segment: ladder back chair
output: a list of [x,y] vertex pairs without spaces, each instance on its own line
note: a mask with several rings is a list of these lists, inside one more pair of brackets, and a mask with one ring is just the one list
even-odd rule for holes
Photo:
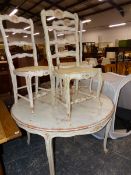
[[[102,78],[101,69],[93,68],[82,67],[80,66],[79,51],[79,36],[78,31],[79,21],[78,16],[75,12],[75,14],[65,11],[62,11],[58,9],[54,10],[42,10],[41,14],[41,18],[45,36],[46,50],[49,68],[50,68],[51,76],[55,76],[60,82],[63,81],[63,90],[62,92],[60,87],[60,92],[58,96],[57,97],[57,93],[55,93],[56,99],[60,100],[65,106],[67,109],[67,113],[68,119],[71,119],[71,110],[72,104],[84,101],[85,100],[90,99],[92,95],[93,97],[91,90],[91,85],[90,88],[90,92],[87,96],[87,94],[83,92],[80,94],[85,94],[81,97],[77,98],[78,94],[75,90],[74,97],[72,93],[73,92],[71,88],[70,89],[70,84],[71,80],[92,79],[92,77],[96,76],[100,79],[97,91],[97,97],[99,97],[102,84]],[[73,67],[64,68],[60,66],[60,58],[64,58],[62,57],[74,57],[76,61],[76,65]],[[59,52],[59,47],[61,47],[61,45],[64,45],[66,49],[63,51]],[[57,67],[53,67],[53,59],[56,58]],[[55,48],[53,53],[51,50],[52,45]],[[54,20],[50,21],[47,20],[52,19],[54,18]],[[69,46],[71,46],[72,50],[69,49]],[[50,32],[51,30],[52,34],[50,36]],[[58,92],[59,88],[55,90]]]
[[[47,66],[38,66],[37,55],[36,47],[34,37],[34,28],[33,21],[30,19],[26,19],[22,17],[4,15],[0,15],[0,28],[3,39],[5,50],[6,55],[9,66],[12,81],[14,97],[15,103],[17,103],[19,97],[23,98],[30,103],[30,107],[33,113],[34,111],[34,103],[33,98],[34,100],[32,89],[32,77],[35,77],[35,96],[37,97],[46,94],[46,88],[44,92],[42,88],[38,87],[38,77],[49,75],[49,71]],[[22,59],[28,58],[32,59],[32,64],[33,65],[24,67],[24,66],[16,68],[15,62],[18,61],[22,61]],[[23,86],[18,87],[18,78],[17,76],[26,78],[25,79],[25,85]],[[19,51],[19,49],[16,49],[14,54],[11,51],[11,47],[15,47],[13,46],[21,48],[27,47],[27,50],[23,49],[23,52]],[[18,91],[24,88],[27,88],[28,96],[21,95]],[[7,37],[9,34],[13,36],[11,41],[10,37]],[[24,29],[24,27],[28,27],[30,29]],[[6,26],[5,28],[4,21],[6,21]],[[28,48],[32,49],[30,50],[32,51],[28,51]],[[26,38],[23,36],[26,35]],[[39,92],[38,94],[38,90],[40,90]]]

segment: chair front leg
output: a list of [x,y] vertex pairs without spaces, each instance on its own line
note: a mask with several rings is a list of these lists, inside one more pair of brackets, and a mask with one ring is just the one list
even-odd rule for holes
[[16,75],[13,74],[12,77],[13,86],[14,100],[16,104],[18,101],[18,90],[17,83],[17,79]]
[[71,104],[70,91],[70,78],[66,77],[64,80],[64,89],[65,99],[67,111],[67,116],[69,121],[71,118]]
[[56,89],[55,77],[56,78],[53,74],[51,77],[50,75],[51,85],[51,93],[52,101],[52,105],[56,104],[55,103]]
[[32,86],[32,81],[31,83],[32,77],[31,76],[27,76],[26,78],[26,82],[28,94],[30,105],[30,107],[32,111],[33,114],[34,112],[34,106],[33,99]]
[[38,90],[38,77],[35,77],[35,95],[37,98]]
[[78,91],[79,85],[79,80],[76,79],[75,82],[75,92],[77,95]]

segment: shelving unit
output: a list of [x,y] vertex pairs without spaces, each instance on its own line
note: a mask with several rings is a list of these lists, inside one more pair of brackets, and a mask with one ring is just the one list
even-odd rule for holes
[[83,42],[82,45],[82,49],[83,55],[82,53],[84,60],[85,58],[94,57],[92,58],[97,58],[98,54],[98,51],[96,45],[95,47],[95,42]]

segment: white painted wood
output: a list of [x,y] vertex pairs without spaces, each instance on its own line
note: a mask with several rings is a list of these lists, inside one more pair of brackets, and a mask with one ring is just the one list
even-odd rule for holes
[[[32,77],[36,77],[35,80],[36,85],[34,86],[36,87],[35,91],[35,95],[38,96],[40,96],[40,94],[38,95],[38,77],[49,75],[49,71],[47,66],[38,66],[37,58],[37,54],[36,49],[34,37],[34,30],[33,21],[30,19],[26,19],[22,17],[4,15],[0,15],[0,29],[2,34],[4,45],[10,72],[13,86],[14,96],[15,103],[17,103],[18,99],[18,97],[20,97],[27,101],[29,101],[32,112],[34,111],[34,104],[33,99],[34,99],[32,91]],[[15,69],[15,67],[13,63],[13,59],[16,58],[23,58],[26,57],[30,57],[33,59],[34,65],[35,66],[25,67]],[[31,53],[19,53],[12,55],[10,51],[9,46],[14,46],[12,45],[18,46],[22,46],[27,45],[32,46],[33,52]],[[19,42],[17,37],[16,39],[14,34],[14,41],[12,42],[9,41],[9,37],[8,39],[5,34],[9,32],[13,32],[21,34],[28,34],[28,37],[30,37],[31,42],[22,41],[22,38]],[[8,24],[6,29],[4,28],[3,21],[9,21],[13,23],[14,25],[13,27],[15,27],[15,24],[16,22],[17,24],[22,22],[29,26],[30,26],[30,31],[27,31],[22,28],[23,29],[14,28],[8,28]],[[26,82],[26,85],[18,88],[17,85],[17,80],[16,76],[20,76],[25,78]],[[28,94],[27,98],[18,93],[18,90],[23,88],[27,88]]]
[[19,17],[15,15],[10,16],[8,15],[2,15],[2,19],[5,20],[7,20],[14,23],[20,23],[21,22],[26,23],[30,25],[30,20],[23,17]]
[[[24,99],[19,99],[17,104],[14,104],[11,110],[11,112],[12,116],[18,125],[20,127],[30,133],[37,134],[41,135],[45,140],[47,155],[49,163],[50,175],[55,175],[53,156],[52,139],[56,137],[70,137],[80,135],[84,135],[94,133],[102,129],[107,123],[111,121],[111,117],[114,110],[114,106],[111,100],[107,97],[103,95],[100,96],[101,106],[98,105],[97,99],[91,99],[90,101],[86,101],[82,103],[72,105],[72,115],[71,120],[67,120],[66,115],[66,111],[62,104],[60,103],[56,103],[53,107],[52,104],[52,99],[51,97],[52,95],[48,93],[48,95],[40,98],[35,101],[35,113],[31,114],[29,109],[28,107],[28,103],[23,100]],[[104,146],[104,150],[106,151],[106,147],[107,137],[105,136]],[[108,131],[107,129],[106,135],[108,135]]]
[[33,57],[33,54],[25,53],[19,53],[21,54],[16,54],[12,55],[12,59],[17,58],[29,57]]
[[27,130],[27,143],[29,146],[30,142],[30,134]]
[[[48,61],[50,65],[51,69],[53,67],[52,65],[52,61],[51,59],[58,57],[56,56],[60,57],[75,56],[77,64],[78,66],[79,64],[79,54],[75,54],[75,53],[79,53],[78,34],[78,16],[76,14],[72,14],[65,11],[63,13],[62,11],[57,9],[58,10],[49,10],[44,12],[44,9],[41,13],[41,18],[43,25],[45,35],[45,39],[47,44],[46,43],[46,48]],[[50,46],[47,47],[48,44],[49,46],[50,41],[49,34],[48,34],[51,29],[56,32],[57,40],[54,35],[54,40],[55,41],[51,40],[51,44],[53,44],[57,45],[57,49],[59,50],[58,43],[60,39],[59,39],[57,35],[60,31],[61,33],[65,32],[70,31],[68,32],[74,31],[75,43],[76,52],[71,51],[67,53],[67,51],[64,51],[64,53],[56,52],[56,53],[52,55],[50,51]],[[52,25],[48,25],[46,19],[47,16],[51,15],[52,14],[58,19],[60,19],[56,22],[52,22]],[[70,43],[71,41],[71,40],[67,38],[62,42],[65,42]],[[69,22],[70,20],[62,20],[66,17],[67,19],[67,17],[71,18],[71,23]],[[70,23],[72,25],[73,25],[72,27],[68,27]],[[63,44],[65,43],[61,43]],[[74,44],[74,41],[73,42]]]
[[50,41],[50,45],[56,45],[54,44],[62,45],[75,44],[75,42],[76,41],[72,40],[67,39],[69,40],[65,39],[59,39],[56,41],[52,40],[54,41]]
[[58,30],[59,31],[64,30],[68,31],[75,32],[74,28],[70,27],[60,26],[52,26],[47,29],[49,30]]
[[82,49],[82,43],[83,39],[82,41],[82,36],[83,24],[81,20],[80,23],[80,35],[79,33],[80,37],[79,35],[80,39],[80,62],[82,62],[82,55],[83,49],[82,51],[83,47]]
[[45,142],[46,148],[47,156],[49,163],[49,165],[50,175],[55,175],[54,161],[53,151],[52,142],[52,137],[51,139],[50,135],[47,134],[45,137]]
[[[55,70],[54,74],[55,72],[56,77],[62,80],[64,80],[64,89],[65,87],[64,93],[66,105],[67,111],[67,115],[70,120],[71,114],[71,102],[73,105],[73,103],[77,102],[75,103],[81,102],[88,99],[96,97],[97,99],[98,97],[98,102],[99,102],[99,98],[102,86],[103,81],[102,80],[102,73],[100,68],[85,68],[79,67],[76,67],[72,68],[63,68]],[[97,77],[98,79],[98,85],[96,90],[96,94],[95,97],[92,93],[88,93],[82,98],[78,97],[78,99],[73,102],[72,102],[71,101],[70,90],[70,81],[74,79],[77,80],[86,79],[90,79],[90,81],[93,77]],[[91,92],[91,86],[89,87],[90,91],[88,92]],[[99,105],[99,103],[97,104]]]
[[5,29],[5,32],[16,33],[30,34],[31,34],[31,31],[29,31],[22,29],[8,28],[10,29]]
[[74,14],[70,13],[71,12],[66,11],[63,13],[64,12],[59,9],[55,9],[57,10],[48,10],[46,14],[47,18],[49,16],[53,16],[58,19],[65,18],[70,18],[74,19]]
[[[71,108],[72,108],[71,104],[83,101],[83,100],[88,99],[87,97],[75,100],[74,102],[71,101],[72,97],[73,96],[69,94],[71,93],[70,84],[71,80],[76,80],[76,91],[78,91],[78,80],[85,79],[90,79],[96,76],[98,77],[99,83],[97,90],[97,94],[96,96],[99,100],[99,97],[102,85],[102,74],[100,69],[94,68],[89,68],[89,65],[86,64],[82,66],[82,61],[80,61],[79,48],[79,37],[78,30],[79,22],[78,15],[74,13],[74,14],[70,13],[66,11],[62,11],[58,9],[54,10],[42,10],[41,14],[41,18],[45,36],[46,48],[46,52],[49,66],[50,70],[51,76],[55,76],[57,81],[56,84],[56,99],[61,100],[61,101],[63,105],[63,98],[65,101],[65,105],[67,109],[67,113],[68,119],[71,119]],[[63,51],[58,50],[60,46],[59,41],[59,37],[56,33],[61,31],[62,34],[64,30],[65,31],[74,31],[73,37],[75,42],[74,49],[74,50],[69,51],[68,49]],[[63,57],[75,57],[76,62],[75,63],[75,67],[71,65],[71,66],[67,65],[66,69],[61,67],[60,58]],[[60,39],[63,40],[62,45],[63,46],[64,45],[66,49],[66,43],[70,43],[71,40],[69,36],[64,39],[65,38]],[[48,25],[47,18],[49,16],[55,16],[56,20],[51,22]],[[50,41],[49,30],[52,26],[54,38],[55,39]],[[61,92],[63,91],[58,89],[58,83],[61,82],[60,89],[63,81],[64,87],[64,93]],[[51,52],[50,45],[50,44],[54,44],[55,50],[55,54]],[[55,67],[53,66],[52,59],[56,57],[57,66]],[[91,91],[91,86],[90,88],[90,93]],[[59,96],[57,94],[60,92]],[[61,98],[59,97],[63,94]]]
[[107,153],[108,151],[108,149],[106,147],[108,137],[111,126],[112,120],[110,120],[107,125],[106,127],[105,134],[104,138],[105,136],[103,144],[104,148],[104,152]]
[[[76,67],[76,65],[77,67],[76,62],[61,62],[59,66],[61,68],[67,68]],[[80,62],[79,67],[88,68],[92,68],[92,64],[87,63],[89,62],[84,61],[82,62]]]
[[25,45],[32,46],[32,43],[27,42],[23,41],[14,41],[16,42],[11,42],[7,45],[11,46],[15,46],[13,45],[17,46],[21,46]]
[[72,56],[76,57],[76,52],[74,51],[62,51],[64,52],[60,52],[57,54],[52,55],[52,58],[56,58],[58,55],[59,59],[61,57],[66,57],[70,56],[74,57]]

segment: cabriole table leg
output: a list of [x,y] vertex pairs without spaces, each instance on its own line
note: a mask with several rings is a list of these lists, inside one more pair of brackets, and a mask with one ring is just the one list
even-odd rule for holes
[[107,145],[107,140],[109,133],[109,132],[111,125],[112,120],[111,120],[107,123],[106,128],[104,140],[104,152],[107,153],[108,152]]
[[49,164],[49,167],[50,175],[55,175],[54,160],[53,149],[52,142],[53,138],[51,138],[48,134],[45,138],[44,136],[45,140],[45,143],[47,155],[48,160]]

